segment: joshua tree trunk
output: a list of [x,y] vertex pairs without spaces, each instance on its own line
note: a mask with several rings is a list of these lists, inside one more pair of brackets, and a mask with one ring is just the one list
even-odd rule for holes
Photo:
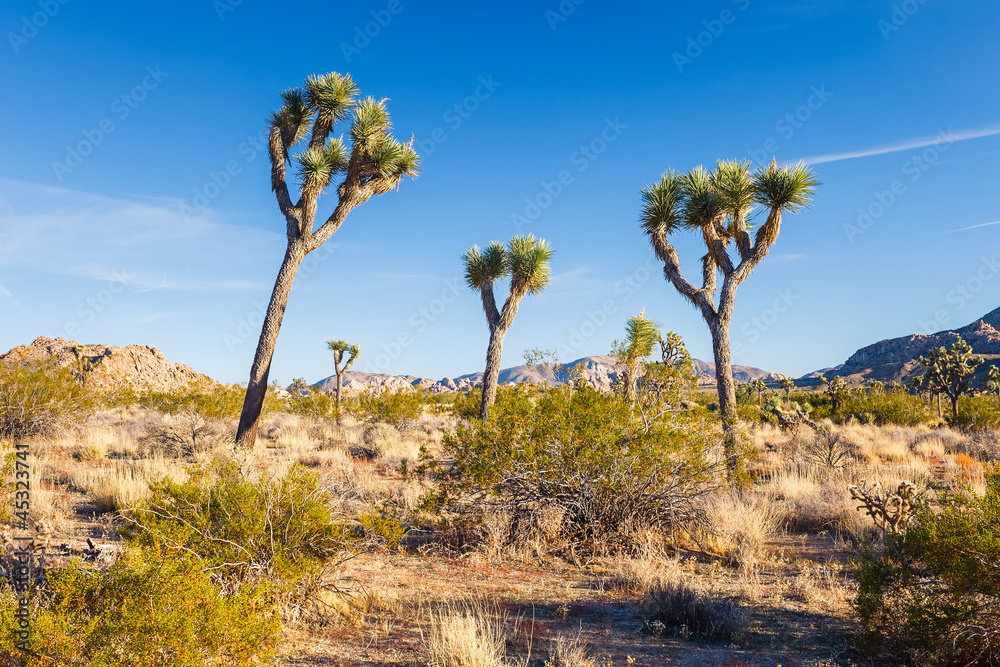
[[236,441],[238,445],[252,446],[255,442],[262,409],[266,393],[270,367],[280,327],[297,270],[306,254],[305,247],[300,243],[289,243],[272,292],[252,366],[245,399],[237,432]]
[[949,397],[951,401],[952,409],[952,416],[955,417],[957,416],[957,408],[959,397],[958,393],[954,395],[950,395]]
[[[713,343],[713,352],[718,390],[720,412],[726,437],[727,450],[735,444],[734,435],[736,420],[735,408],[736,404],[735,384],[732,371],[729,330],[729,321],[716,316],[709,322]],[[734,452],[727,451],[727,455]]]
[[489,408],[495,403],[502,355],[503,342],[506,330],[494,326],[491,331],[483,380],[483,395],[481,404],[480,419],[485,420],[488,415]]

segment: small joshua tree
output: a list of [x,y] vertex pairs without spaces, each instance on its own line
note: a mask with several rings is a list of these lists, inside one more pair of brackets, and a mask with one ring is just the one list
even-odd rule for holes
[[626,325],[626,338],[623,342],[615,341],[612,354],[617,357],[623,368],[621,383],[624,393],[627,399],[633,402],[637,399],[637,387],[642,361],[652,354],[654,347],[661,338],[660,328],[653,322],[644,317],[644,308],[636,316],[628,319]]
[[[778,167],[775,162],[752,173],[750,161],[719,161],[711,173],[700,167],[684,175],[669,171],[663,174],[660,181],[642,190],[642,227],[664,269],[664,275],[682,295],[699,309],[711,332],[720,409],[726,436],[727,456],[733,456],[737,445],[736,398],[731,358],[729,330],[737,289],[760,263],[776,240],[785,214],[794,213],[809,205],[818,182],[806,165]],[[701,236],[708,252],[702,259],[702,288],[695,287],[682,275],[679,256],[668,237],[682,230],[692,230]],[[751,220],[757,207],[766,217],[751,240]],[[738,257],[735,261],[728,248],[735,246]],[[722,287],[717,290],[717,277],[722,274]]]
[[765,383],[763,379],[758,378],[751,382],[751,387],[753,391],[757,393],[757,404],[760,408],[762,404],[762,397],[767,388]]
[[953,416],[957,415],[957,406],[960,395],[973,392],[972,380],[976,368],[985,361],[982,357],[972,355],[972,347],[959,336],[950,348],[940,347],[931,350],[926,357],[922,356],[917,360],[927,368],[925,384],[930,391],[948,396],[951,402]]
[[[328,341],[328,349],[333,351],[334,355],[336,379],[336,402],[338,423],[340,417],[342,378],[360,355],[360,347],[356,344],[350,344],[346,341],[342,339]],[[348,355],[346,360],[343,359],[345,353]],[[345,363],[341,365],[342,359]]]
[[869,395],[879,395],[883,393],[885,389],[885,385],[882,381],[876,380],[871,383],[869,389]]
[[[544,290],[550,280],[550,261],[554,250],[544,241],[529,235],[515,237],[505,246],[498,242],[492,242],[484,251],[475,245],[463,255],[466,283],[472,289],[480,293],[490,332],[490,336],[483,382],[483,394],[479,418],[485,420],[492,405],[495,401],[505,334],[513,322],[522,299],[528,294],[537,294]],[[497,308],[493,287],[495,282],[510,277],[510,290],[501,310]]]
[[[403,176],[416,177],[420,160],[411,145],[399,142],[391,135],[392,125],[384,102],[370,97],[357,101],[358,89],[351,76],[334,73],[308,77],[303,87],[281,92],[283,104],[270,118],[269,153],[271,168],[271,185],[280,211],[286,222],[287,246],[264,319],[251,370],[236,436],[238,445],[250,448],[254,444],[267,388],[271,363],[280,327],[297,270],[307,255],[324,244],[341,226],[350,212],[373,197],[384,194],[398,187]],[[336,201],[332,214],[314,231],[319,197],[333,185]],[[297,164],[299,186],[298,201],[293,200],[286,178],[286,164]],[[334,134],[335,124],[349,121],[349,141]],[[289,151],[302,140],[307,143],[305,150],[294,156]]]
[[837,376],[830,380],[823,375],[819,375],[819,379],[822,384],[826,385],[826,392],[831,400],[831,412],[837,412],[840,406],[840,402],[849,393],[849,387],[842,377]]
[[795,387],[795,383],[793,379],[789,377],[782,377],[780,384],[782,389],[785,393],[785,398],[786,402],[790,402],[790,394],[791,390]]

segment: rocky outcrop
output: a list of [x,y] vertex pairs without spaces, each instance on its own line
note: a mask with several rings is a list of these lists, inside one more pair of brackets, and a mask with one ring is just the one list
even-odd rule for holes
[[214,384],[213,380],[185,365],[172,363],[159,349],[150,346],[136,345],[121,347],[98,344],[81,345],[77,342],[39,337],[29,345],[18,346],[0,356],[0,363],[29,363],[52,359],[58,366],[79,368],[86,376],[88,384],[96,388],[114,388],[131,384],[136,390],[171,391],[192,383],[202,382]]
[[917,360],[934,348],[950,346],[960,335],[972,348],[974,353],[985,358],[987,362],[980,367],[979,373],[985,373],[988,366],[994,363],[1000,364],[1000,307],[972,323],[959,329],[941,331],[930,335],[918,334],[883,340],[858,350],[833,373],[853,383],[863,383],[876,380],[906,383],[914,376],[923,374],[925,369]]

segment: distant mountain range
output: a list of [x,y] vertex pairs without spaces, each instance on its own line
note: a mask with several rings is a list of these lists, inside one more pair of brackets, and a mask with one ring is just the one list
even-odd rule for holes
[[[356,393],[368,387],[397,390],[412,387],[424,388],[433,392],[465,390],[482,384],[483,372],[471,373],[453,378],[447,377],[437,381],[408,375],[400,376],[349,371],[344,375],[343,386],[345,393]],[[618,376],[618,369],[615,357],[605,355],[584,357],[568,363],[569,367],[583,364],[583,375],[587,382],[599,390],[608,391]],[[547,382],[553,386],[564,382],[551,367],[539,365],[535,366],[522,365],[500,370],[499,383]],[[738,381],[745,382],[761,378],[767,381],[778,381],[783,376],[756,368],[745,366],[733,366],[734,376]],[[713,386],[715,382],[715,364],[695,359],[693,362],[700,386]],[[336,376],[330,376],[315,384],[323,390],[331,390],[336,388]]]

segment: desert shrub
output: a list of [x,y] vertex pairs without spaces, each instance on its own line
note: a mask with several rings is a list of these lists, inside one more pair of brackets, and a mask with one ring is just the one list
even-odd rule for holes
[[140,545],[182,550],[198,557],[205,567],[211,567],[220,576],[231,581],[248,581],[263,576],[273,579],[284,594],[294,597],[295,578],[314,576],[351,545],[352,531],[332,516],[328,494],[321,486],[319,475],[297,464],[280,477],[249,478],[231,460],[193,467],[189,481],[180,483],[167,479],[152,484],[152,496],[146,503],[126,514],[135,524],[125,530]]
[[98,401],[92,392],[67,368],[62,368],[51,362],[39,362],[28,364],[0,363],[0,438],[17,440],[28,437],[49,435],[71,423],[80,421],[97,407]]
[[163,456],[175,458],[187,457],[210,450],[224,441],[229,434],[225,425],[216,419],[203,417],[199,412],[186,410],[152,420],[147,427],[147,432],[140,440],[144,454],[148,456]]
[[[452,408],[453,413],[457,416],[469,419],[478,418],[482,401],[482,388],[472,388],[465,392],[460,392],[456,393],[453,401]],[[498,386],[498,393],[505,390],[510,389],[505,385]]]
[[672,526],[699,516],[698,498],[714,486],[713,473],[719,478],[719,464],[709,463],[705,457],[715,431],[707,425],[682,416],[652,420],[622,398],[586,388],[571,393],[557,389],[518,388],[500,392],[486,422],[475,420],[443,438],[443,460],[431,460],[424,451],[418,471],[431,473],[436,488],[424,498],[423,508],[466,514],[465,519],[478,519],[486,508],[508,511],[514,523],[531,522],[534,514],[560,509],[563,536],[594,547],[606,540],[623,541],[636,529]]
[[400,441],[400,435],[398,430],[390,424],[384,423],[377,423],[366,427],[363,432],[362,439],[365,451],[364,452],[367,458],[375,458],[384,455],[389,449],[398,445]]
[[862,424],[914,426],[927,421],[928,417],[923,400],[904,391],[890,391],[882,393],[851,393],[843,398],[836,415],[841,420],[854,416]]
[[247,584],[236,593],[223,593],[212,584],[209,574],[190,556],[147,549],[127,549],[113,565],[103,571],[88,569],[75,562],[63,568],[48,569],[45,585],[34,590],[30,606],[32,618],[28,655],[16,648],[17,598],[6,586],[0,593],[0,660],[3,664],[50,665],[86,665],[94,667],[135,667],[156,666],[200,667],[207,664],[239,666],[266,662],[274,653],[280,626],[268,584]]
[[425,639],[429,664],[438,667],[506,667],[508,663],[506,652],[507,634],[504,630],[502,616],[498,618],[482,603],[467,603],[463,605],[449,605],[439,610],[430,612],[428,635]]
[[[171,415],[184,412],[195,413],[206,419],[226,420],[239,418],[247,389],[238,385],[224,385],[201,383],[192,383],[172,392],[149,391],[142,393],[136,401],[141,407]],[[266,394],[261,415],[266,416],[274,413],[281,409],[281,401],[274,392],[269,390]]]
[[285,403],[284,411],[309,417],[330,418],[336,416],[336,400],[335,395],[313,387],[306,387],[297,391],[293,391]]
[[958,414],[947,418],[950,425],[967,433],[980,433],[1000,429],[1000,402],[994,395],[963,396],[958,403]]
[[683,582],[678,581],[655,586],[646,595],[643,602],[651,617],[647,623],[647,628],[658,627],[665,629],[670,628],[684,638],[697,636],[706,641],[738,639],[745,634],[749,621],[748,613],[731,599],[712,600],[701,595]]
[[855,574],[859,584],[856,608],[871,642],[882,644],[893,653],[911,658],[922,664],[940,661],[947,664],[992,665],[1000,659],[1000,564],[997,560],[1000,544],[1000,470],[995,469],[987,473],[985,494],[979,495],[969,489],[956,493],[941,491],[937,499],[938,511],[926,501],[917,505],[915,516],[902,531],[886,533],[882,544],[870,543],[856,563]]
[[380,391],[368,388],[357,397],[345,402],[344,407],[363,421],[392,424],[399,432],[404,432],[416,425],[428,401],[427,397],[428,393],[424,390]]

